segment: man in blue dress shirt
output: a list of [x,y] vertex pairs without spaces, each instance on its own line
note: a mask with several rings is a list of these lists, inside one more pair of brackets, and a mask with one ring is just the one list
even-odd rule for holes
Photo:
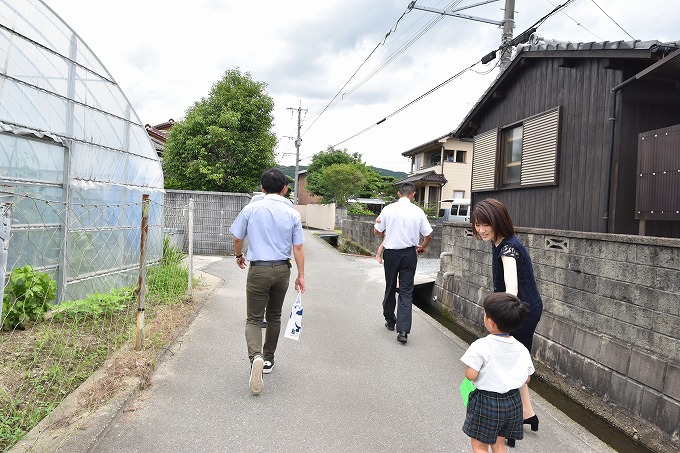
[[[242,252],[244,241],[248,237],[248,259],[250,263],[246,284],[247,316],[245,333],[251,368],[249,384],[250,390],[255,396],[263,391],[263,375],[271,372],[274,365],[274,357],[280,332],[282,307],[289,284],[291,270],[291,250],[296,263],[298,273],[295,283],[296,291],[304,292],[304,239],[300,215],[284,197],[288,189],[288,179],[279,169],[271,169],[264,172],[261,177],[261,188],[265,194],[263,199],[245,206],[229,229],[234,236],[234,246],[237,265],[244,270],[248,264]],[[262,339],[262,323],[266,313],[266,325],[264,345]]]

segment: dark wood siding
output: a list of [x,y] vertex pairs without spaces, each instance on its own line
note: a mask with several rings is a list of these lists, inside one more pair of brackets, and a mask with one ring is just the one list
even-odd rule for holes
[[606,180],[605,156],[608,99],[611,88],[622,80],[621,72],[604,68],[601,59],[579,59],[572,68],[559,67],[559,59],[548,58],[528,60],[521,70],[516,71],[517,76],[498,89],[506,92],[505,99],[499,100],[479,115],[479,133],[494,127],[510,124],[558,106],[562,106],[558,183],[557,187],[545,187],[499,190],[473,194],[473,203],[488,197],[496,197],[507,205],[517,226],[600,232],[605,232],[603,218],[605,209],[607,185]]
[[[619,233],[638,234],[638,222],[635,215],[635,207],[638,154],[638,134],[652,130],[680,124],[680,90],[670,83],[648,82],[641,79],[621,91],[620,100],[621,109],[618,118],[617,139],[615,143],[615,170],[613,208],[614,232]],[[673,237],[679,237],[680,225],[672,226],[673,222],[647,222],[646,235]],[[672,234],[673,229],[676,233]]]

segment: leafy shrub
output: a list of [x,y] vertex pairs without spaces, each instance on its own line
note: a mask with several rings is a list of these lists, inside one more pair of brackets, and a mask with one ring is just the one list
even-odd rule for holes
[[24,328],[28,322],[41,321],[46,311],[50,308],[50,304],[56,297],[57,286],[55,281],[51,279],[47,273],[35,271],[29,264],[12,271],[8,284],[5,289],[3,300],[3,327],[7,329]]
[[376,215],[371,211],[369,210],[365,204],[361,203],[353,203],[348,207],[347,212],[348,214],[353,215]]
[[427,216],[433,218],[431,217],[436,217],[438,213],[438,210],[436,205],[429,205],[424,207],[423,206],[423,210],[426,215]]
[[129,287],[127,288],[115,289],[108,293],[97,293],[87,295],[85,299],[68,301],[62,302],[56,310],[53,319],[76,318],[87,316],[94,317],[101,317],[125,310],[130,303],[134,300],[133,292],[133,288]]

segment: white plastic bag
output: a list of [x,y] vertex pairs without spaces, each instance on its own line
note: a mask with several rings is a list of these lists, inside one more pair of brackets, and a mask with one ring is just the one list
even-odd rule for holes
[[295,302],[292,306],[284,337],[298,341],[299,341],[302,322],[303,308],[301,302],[301,294],[302,293],[298,292]]

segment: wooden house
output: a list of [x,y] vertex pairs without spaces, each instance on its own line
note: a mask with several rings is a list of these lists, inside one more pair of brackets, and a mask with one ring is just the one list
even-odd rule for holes
[[550,43],[533,36],[528,44],[518,47],[515,58],[488,89],[454,132],[458,139],[473,139],[472,204],[489,197],[497,198],[507,205],[517,226],[579,231],[680,237],[680,42],[641,41],[589,43]]

